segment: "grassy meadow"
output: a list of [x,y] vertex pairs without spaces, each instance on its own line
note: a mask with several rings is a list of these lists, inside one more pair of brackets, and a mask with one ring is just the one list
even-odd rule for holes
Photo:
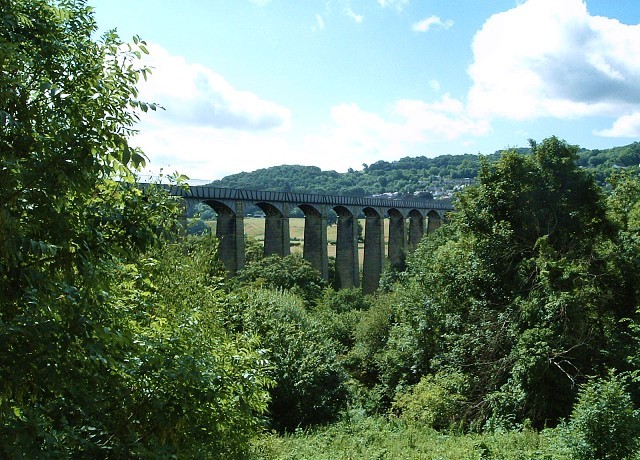
[[398,420],[380,416],[347,420],[310,430],[303,430],[287,435],[268,434],[254,441],[253,448],[253,458],[264,460],[335,460],[378,459],[400,460],[409,459],[440,460],[483,460],[488,459],[515,460],[567,460],[573,458],[562,439],[560,430],[547,430],[540,432],[529,429],[489,434],[454,434],[438,432],[429,428],[404,423]]
[[[303,250],[304,234],[304,218],[289,218],[291,252],[302,254]],[[244,230],[246,235],[261,242],[264,242],[264,234],[265,218],[245,217],[244,222]],[[336,253],[337,225],[327,226],[328,257],[335,257]],[[361,242],[359,245],[359,252],[360,264],[362,264],[364,255],[364,246]],[[388,241],[388,219],[385,219],[385,241]],[[212,232],[215,234],[216,220],[206,222],[212,228]],[[365,228],[365,219],[359,219],[361,225]]]

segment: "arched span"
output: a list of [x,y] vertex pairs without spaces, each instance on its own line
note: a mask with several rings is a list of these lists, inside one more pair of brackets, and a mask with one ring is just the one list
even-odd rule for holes
[[442,225],[442,219],[439,213],[435,210],[430,210],[427,214],[428,221],[427,230],[429,234],[433,233],[438,228]]
[[264,256],[274,255],[285,256],[290,254],[290,233],[288,212],[286,216],[279,208],[272,204],[267,202],[257,202],[256,205],[265,213],[264,228]]
[[232,210],[229,206],[215,200],[206,200],[205,203],[213,209],[217,213],[216,228],[216,236],[219,242],[218,251],[218,256],[225,266],[229,274],[233,275],[244,266],[245,255],[244,252],[244,225],[242,203],[237,204],[241,209]]
[[338,217],[337,224],[336,255],[336,284],[338,288],[349,288],[359,286],[359,269],[358,246],[358,224],[353,212],[344,206],[337,206],[333,208]]
[[384,224],[383,213],[378,209],[371,207],[366,207],[362,210],[365,215],[363,272],[362,287],[364,293],[373,293],[377,289],[384,264]]
[[203,202],[213,209],[218,215],[236,215],[235,210],[223,203],[219,201],[213,200],[207,200]]
[[[289,246],[286,233],[289,210],[299,207],[305,215],[304,257],[328,279],[326,237],[326,210],[332,208],[339,210],[343,223],[351,217],[366,216],[365,233],[365,261],[362,267],[362,283],[364,292],[374,292],[384,263],[384,217],[388,215],[390,219],[399,221],[398,212],[404,216],[405,235],[408,227],[408,251],[416,246],[424,233],[434,230],[446,221],[446,212],[453,210],[452,202],[413,200],[391,200],[384,198],[359,198],[351,197],[219,188],[207,186],[192,186],[187,189],[180,187],[166,185],[166,189],[172,195],[182,197],[192,206],[199,202],[205,202],[217,212],[219,217],[216,232],[220,241],[219,255],[231,275],[244,264],[244,206],[259,204],[266,216],[274,216],[277,220],[264,225],[273,225],[274,230],[266,230],[265,234],[276,234],[273,238],[265,237],[266,252],[286,254]],[[348,275],[353,281],[358,279],[355,259],[358,245],[353,245],[354,261]],[[353,231],[342,229],[341,233],[349,235],[357,231],[357,223]],[[234,256],[227,254],[234,245],[236,249]],[[282,217],[282,226],[276,221]],[[140,185],[147,188],[149,183]],[[351,261],[351,251],[347,256]],[[400,241],[393,237],[391,241]]]
[[303,211],[305,218],[304,235],[303,258],[309,262],[314,268],[320,272],[325,280],[328,279],[328,263],[327,240],[327,209],[325,205],[319,205],[313,206],[305,203],[297,206]]
[[417,246],[423,237],[425,228],[424,224],[425,222],[425,217],[418,209],[414,209],[409,211],[409,220],[408,241],[409,251],[413,251]]
[[387,212],[389,219],[388,253],[389,264],[396,270],[402,270],[405,268],[406,250],[405,225],[405,217],[401,211],[392,207]]

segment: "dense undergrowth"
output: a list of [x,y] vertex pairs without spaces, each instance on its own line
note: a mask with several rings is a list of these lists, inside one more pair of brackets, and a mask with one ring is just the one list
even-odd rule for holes
[[475,460],[495,459],[510,460],[540,459],[551,460],[565,460],[574,458],[557,431],[547,430],[540,432],[531,429],[487,434],[453,434],[439,432],[429,428],[379,416],[371,416],[364,418],[340,422],[335,424],[306,431],[304,430],[282,436],[274,434],[263,436],[254,443],[252,455],[255,459],[293,460],[384,459]]
[[358,289],[336,291],[301,257],[267,258],[253,250],[245,269],[230,281],[217,259],[214,237],[180,238],[179,204],[159,187],[137,187],[134,176],[145,157],[127,144],[139,111],[155,108],[137,100],[136,81],[148,73],[134,64],[146,46],[136,37],[134,45],[124,45],[112,31],[96,42],[93,15],[82,1],[15,0],[1,2],[0,59],[8,71],[0,73],[0,187],[6,194],[0,205],[0,455],[4,458],[375,458],[529,458],[625,459],[638,454],[639,422],[640,183],[637,177],[624,172],[611,177],[607,196],[576,163],[577,148],[553,137],[532,145],[532,155],[507,152],[497,162],[481,166],[478,184],[459,195],[449,224],[423,239],[402,273],[385,273],[379,293],[367,297]]

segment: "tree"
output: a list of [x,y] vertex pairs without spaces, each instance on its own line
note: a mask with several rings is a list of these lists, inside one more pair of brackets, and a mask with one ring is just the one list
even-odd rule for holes
[[236,280],[241,283],[252,283],[257,286],[262,286],[274,289],[287,289],[299,294],[306,302],[313,303],[319,299],[328,283],[323,280],[319,272],[312,267],[310,263],[297,254],[292,254],[284,257],[274,255],[253,261],[238,273]]
[[43,0],[2,1],[0,36],[0,186],[6,195],[0,204],[0,281],[1,387],[2,445],[28,456],[37,452],[54,455],[72,451],[95,437],[87,450],[101,442],[100,427],[85,423],[111,405],[107,387],[116,381],[118,364],[112,359],[120,355],[128,342],[116,332],[122,326],[115,312],[103,307],[108,285],[100,276],[113,258],[144,249],[154,242],[173,214],[164,205],[137,189],[111,181],[110,177],[132,178],[132,169],[144,162],[143,154],[129,146],[127,139],[137,117],[134,108],[146,107],[135,101],[135,82],[146,70],[133,71],[128,65],[133,57],[144,50],[144,44],[123,50],[116,34],[108,33],[100,43],[91,39],[97,28],[84,1],[51,2]]
[[[604,198],[592,178],[575,165],[578,148],[552,137],[532,146],[533,156],[524,156],[514,152],[505,153],[497,163],[482,165],[478,185],[460,194],[451,225],[437,238],[422,242],[411,264],[413,279],[428,290],[443,339],[432,363],[435,369],[452,368],[470,375],[470,400],[480,423],[488,418],[497,423],[510,423],[528,418],[540,426],[556,422],[570,413],[577,385],[589,375],[602,374],[609,367],[621,369],[628,367],[625,361],[634,348],[622,318],[634,318],[637,295],[633,288],[637,267],[624,272],[615,261],[623,261],[624,247],[607,215]],[[627,267],[635,266],[631,258],[626,258]]]
[[622,459],[635,458],[639,445],[638,436],[640,432],[640,413],[633,408],[632,398],[628,392],[623,378],[611,372],[607,377],[593,380],[586,383],[580,390],[578,400],[572,412],[569,423],[564,427],[564,435],[576,458],[581,460],[602,459]]
[[291,432],[297,428],[334,421],[347,403],[347,375],[337,355],[338,346],[328,335],[323,325],[307,308],[301,298],[292,293],[266,289],[256,289],[248,288],[237,294],[237,301],[227,307],[227,312],[234,327],[239,332],[259,337],[266,358],[270,363],[269,374],[274,383],[270,390],[269,418],[273,427],[282,432],[287,431]]
[[[10,458],[108,458],[187,456],[194,443],[211,449],[201,455],[244,457],[250,436],[259,428],[256,416],[266,405],[259,359],[248,344],[228,338],[217,328],[211,314],[198,313],[181,304],[160,308],[174,301],[169,292],[153,289],[151,277],[154,265],[144,254],[175,238],[179,205],[161,189],[136,187],[134,171],[145,162],[142,153],[128,144],[139,113],[156,107],[137,100],[136,82],[148,73],[135,62],[146,51],[145,43],[134,37],[134,45],[124,45],[113,31],[97,41],[93,38],[97,28],[90,9],[83,0],[0,0],[0,186],[4,195],[0,203],[0,456]],[[167,320],[181,317],[183,327],[167,327]],[[173,264],[163,264],[164,272],[175,276]],[[213,420],[220,409],[232,417]],[[197,281],[187,291],[191,293],[200,286]]]

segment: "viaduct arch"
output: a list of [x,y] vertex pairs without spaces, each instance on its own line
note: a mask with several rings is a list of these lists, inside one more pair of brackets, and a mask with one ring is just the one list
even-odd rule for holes
[[[386,258],[392,266],[400,269],[404,267],[406,255],[414,249],[425,234],[435,231],[444,221],[446,212],[454,210],[450,201],[404,201],[381,198],[360,198],[340,196],[218,188],[206,186],[193,186],[186,188],[175,186],[165,186],[171,195],[183,197],[188,210],[199,202],[207,203],[217,214],[216,235],[219,241],[219,257],[230,274],[234,274],[243,267],[245,262],[244,241],[244,210],[247,205],[257,205],[265,214],[264,254],[285,256],[290,253],[289,213],[296,208],[302,210],[305,219],[303,257],[327,279],[328,275],[327,231],[327,212],[333,209],[337,215],[336,268],[337,283],[340,288],[358,287],[360,283],[357,217],[365,215],[364,238],[364,255],[362,267],[362,288],[365,293],[372,293],[377,289]],[[384,221],[389,218],[388,248],[385,252],[385,230]]]

